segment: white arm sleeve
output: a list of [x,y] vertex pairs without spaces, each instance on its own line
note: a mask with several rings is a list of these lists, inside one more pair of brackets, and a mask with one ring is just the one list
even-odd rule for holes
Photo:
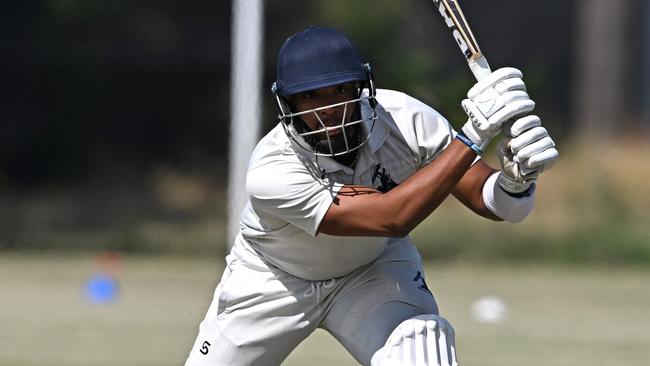
[[527,217],[534,207],[534,190],[529,196],[521,197],[513,197],[504,192],[496,183],[498,176],[502,172],[496,172],[490,176],[483,186],[482,194],[484,202],[490,211],[504,220],[512,223],[516,223],[520,222]]

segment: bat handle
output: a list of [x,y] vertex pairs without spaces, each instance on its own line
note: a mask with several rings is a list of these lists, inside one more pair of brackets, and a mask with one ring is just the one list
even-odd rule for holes
[[[480,53],[478,53],[468,60],[469,67],[476,79],[478,81],[490,74],[491,70],[489,65],[485,57]],[[503,134],[509,137],[512,137],[511,128],[514,121],[508,121],[502,126],[502,130]]]
[[480,53],[478,53],[468,60],[469,67],[475,77],[477,81],[479,81],[490,74],[491,70],[489,65],[485,57]]

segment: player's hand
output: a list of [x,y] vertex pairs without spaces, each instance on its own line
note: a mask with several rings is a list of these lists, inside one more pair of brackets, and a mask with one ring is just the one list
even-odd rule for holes
[[462,129],[463,133],[483,151],[492,139],[498,134],[503,124],[509,119],[526,114],[534,109],[535,103],[531,100],[526,92],[526,87],[522,79],[522,72],[514,68],[503,68],[495,71],[474,85],[467,94],[468,99],[463,100],[461,104],[469,119]]
[[556,161],[559,155],[554,142],[545,128],[541,126],[541,119],[537,116],[531,115],[517,119],[510,128],[510,136],[504,136],[497,147],[497,155],[501,164],[502,172],[499,176],[497,181],[501,188],[510,193],[517,194],[527,191],[532,183],[535,182],[540,173],[551,168]]

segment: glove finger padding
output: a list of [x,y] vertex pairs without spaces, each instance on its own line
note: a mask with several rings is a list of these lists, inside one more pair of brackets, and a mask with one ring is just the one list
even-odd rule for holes
[[516,153],[514,158],[515,162],[522,163],[534,155],[538,154],[548,149],[556,147],[553,141],[549,136],[547,136],[541,139],[523,147]]
[[[506,105],[517,100],[527,100],[529,97],[525,90],[507,90],[503,92],[499,92],[495,89],[491,88],[474,98],[469,99],[485,117],[490,117]],[[521,79],[518,80],[522,83]]]
[[494,86],[495,90],[500,93],[503,94],[509,91],[519,90],[526,91],[527,89],[525,84],[521,78],[510,78],[501,81]]
[[524,76],[521,71],[515,68],[507,67],[496,70],[481,80],[477,83],[468,91],[467,95],[469,99],[473,99],[488,89],[494,88],[496,84],[504,80],[509,79],[516,78],[520,79]]
[[540,172],[550,169],[555,163],[559,155],[558,149],[554,148],[550,148],[546,150],[532,156],[525,162],[526,169],[531,169]]
[[519,136],[526,131],[531,129],[542,125],[541,120],[538,116],[534,115],[527,115],[529,116],[522,117],[518,119],[510,126],[509,131],[509,136],[515,137]]
[[503,137],[497,147],[497,154],[501,167],[501,174],[498,176],[497,183],[500,187],[511,194],[517,194],[528,191],[531,186],[536,180],[539,173],[538,169],[530,169],[526,168],[521,164],[515,161],[515,157],[511,150],[510,146],[512,142],[512,139],[508,137]]
[[535,106],[535,102],[529,99],[525,99],[523,100],[517,100],[507,104],[487,119],[492,125],[497,124],[499,129],[501,126],[501,124],[507,120],[527,113],[533,110]]
[[516,154],[525,147],[531,144],[544,138],[549,136],[548,131],[543,127],[539,126],[528,130],[523,133],[517,137],[513,138],[510,143],[510,148],[513,154]]
[[502,93],[502,99],[504,104],[508,104],[518,100],[529,100],[530,98],[527,92],[522,90],[516,90],[512,91],[508,91],[504,93]]
[[511,139],[507,137],[502,138],[497,147],[497,155],[503,171],[510,178],[515,181],[523,182],[523,176],[520,171],[519,166],[514,160],[514,156],[511,151],[509,146],[511,142]]

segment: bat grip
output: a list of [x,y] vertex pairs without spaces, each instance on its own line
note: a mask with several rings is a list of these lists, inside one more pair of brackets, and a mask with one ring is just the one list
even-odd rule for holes
[[468,60],[469,67],[477,81],[479,81],[490,74],[491,70],[489,65],[486,59],[483,55],[479,54],[478,53],[478,57],[472,58]]

